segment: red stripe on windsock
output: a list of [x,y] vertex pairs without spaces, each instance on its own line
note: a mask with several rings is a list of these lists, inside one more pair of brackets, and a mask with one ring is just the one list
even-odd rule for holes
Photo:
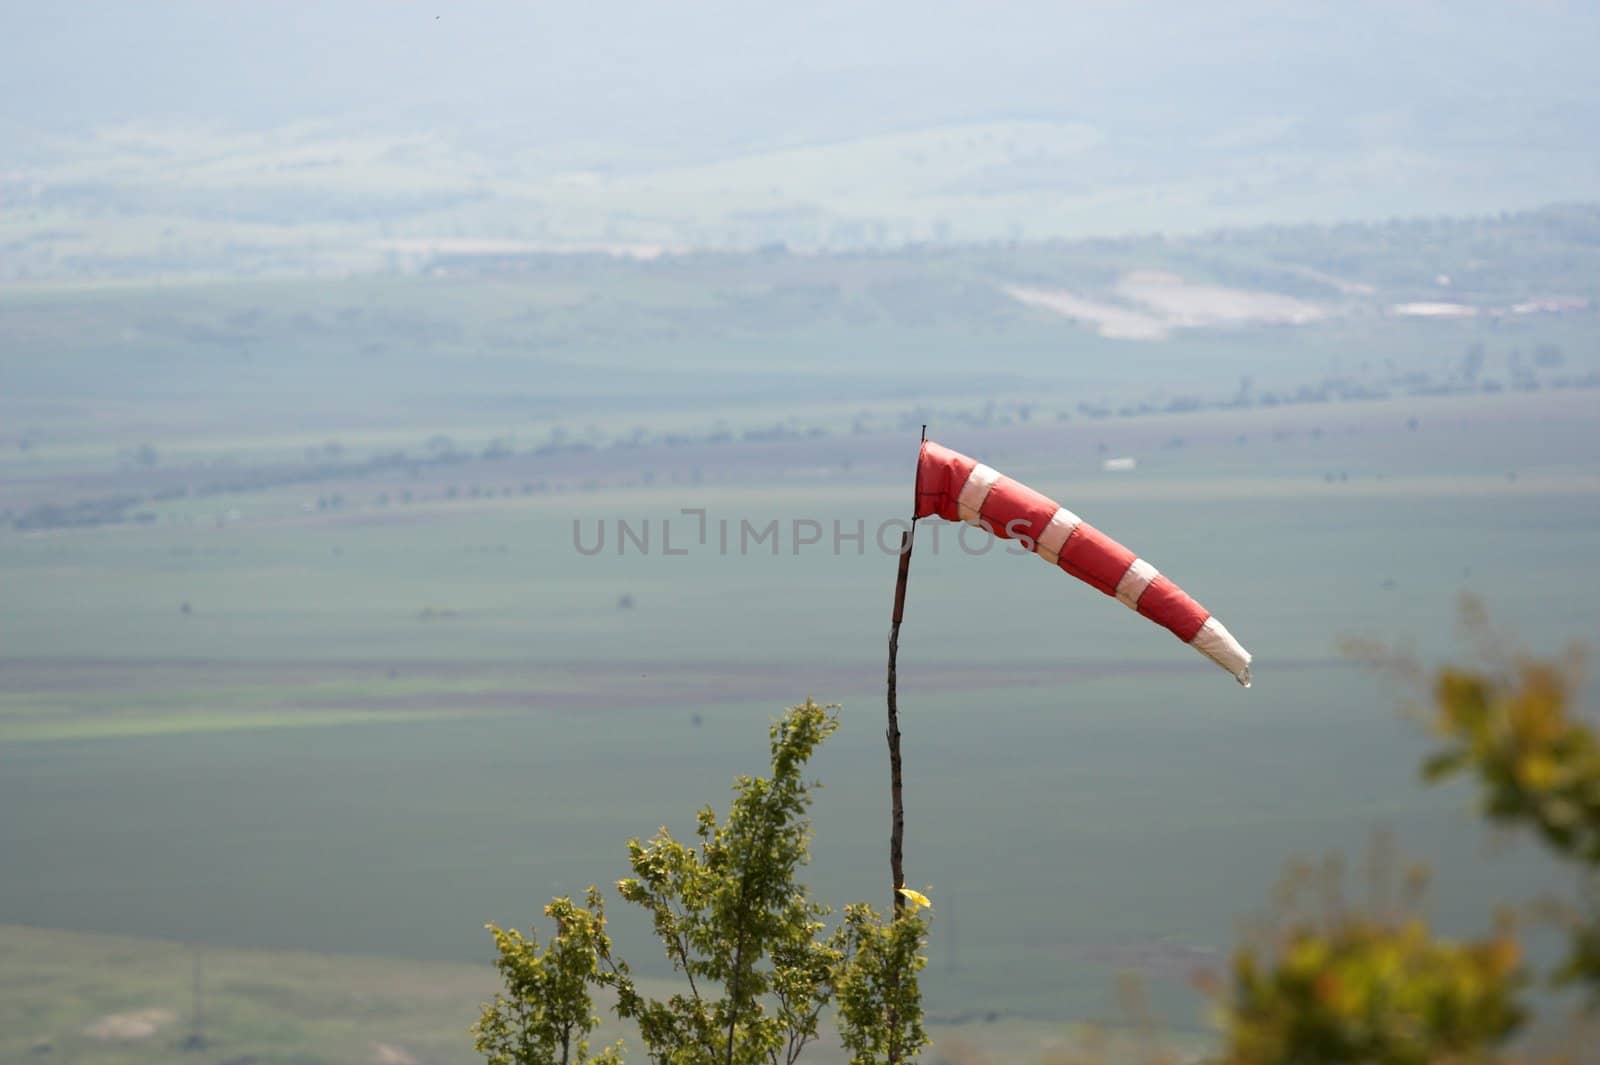
[[1184,643],[1191,642],[1209,616],[1208,611],[1164,576],[1157,576],[1145,590],[1138,601],[1137,610],[1141,615],[1167,628]]
[[1114,595],[1121,578],[1136,559],[1135,553],[1085,522],[1078,526],[1062,548],[1058,565],[1067,572],[1109,595]]
[[989,529],[997,536],[1007,539],[1027,538],[1031,550],[1054,514],[1060,509],[1059,505],[1040,493],[1003,475],[991,488],[982,506],[981,517]]
[[957,501],[963,487],[977,464],[975,460],[931,442],[925,442],[922,446],[917,477],[915,517],[936,515],[952,521],[960,520]]

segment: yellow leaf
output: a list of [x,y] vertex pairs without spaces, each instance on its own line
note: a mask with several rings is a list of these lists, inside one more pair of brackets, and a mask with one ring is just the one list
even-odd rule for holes
[[913,906],[913,912],[921,908],[932,908],[931,902],[926,895],[909,888],[903,887],[898,889],[898,893],[908,900]]
[[1539,754],[1528,754],[1519,759],[1516,767],[1518,777],[1525,786],[1535,791],[1544,791],[1549,789],[1556,781],[1560,773],[1560,766],[1553,758]]

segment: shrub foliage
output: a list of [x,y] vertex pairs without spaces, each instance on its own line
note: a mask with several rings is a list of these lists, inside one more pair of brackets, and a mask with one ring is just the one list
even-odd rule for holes
[[812,753],[839,727],[835,709],[809,701],[788,711],[770,730],[770,776],[737,778],[730,810],[721,821],[709,806],[697,813],[694,844],[677,840],[664,826],[650,840],[627,843],[632,875],[616,882],[620,898],[649,912],[657,939],[683,984],[665,999],[642,993],[627,962],[613,952],[600,891],[590,888],[583,906],[558,897],[544,911],[557,923],[555,933],[542,951],[536,939],[491,925],[505,988],[485,1009],[475,1031],[478,1049],[492,1065],[616,1065],[622,1058],[619,1046],[590,1058],[586,1038],[598,1024],[591,990],[609,988],[617,1016],[633,1023],[654,1065],[792,1065],[817,1036],[824,1011],[833,1003],[842,1044],[851,1052],[853,1065],[895,1065],[911,1061],[926,1044],[917,974],[923,966],[928,919],[912,906],[886,921],[864,904],[849,906],[832,932],[826,926],[831,910],[796,880],[809,858],[811,826],[807,816],[816,784],[803,776]]

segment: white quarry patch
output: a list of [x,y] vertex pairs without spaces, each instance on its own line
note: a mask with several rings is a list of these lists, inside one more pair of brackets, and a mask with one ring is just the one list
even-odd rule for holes
[[1004,291],[1018,301],[1088,325],[1105,338],[1161,341],[1180,329],[1239,327],[1259,325],[1299,326],[1328,318],[1330,311],[1319,304],[1276,293],[1189,282],[1174,274],[1151,271],[1137,271],[1124,274],[1112,289],[1114,299],[1090,298],[1067,290],[1025,286],[1007,286]]
[[1420,301],[1392,305],[1390,310],[1393,315],[1404,317],[1437,318],[1470,318],[1478,316],[1478,308],[1458,303],[1438,301]]
[[1188,282],[1174,274],[1152,271],[1136,271],[1124,275],[1114,289],[1117,295],[1164,319],[1169,327],[1194,328],[1261,324],[1276,325],[1303,325],[1327,317],[1328,312],[1321,306],[1296,298],[1276,293]]
[[1107,338],[1142,340],[1162,340],[1169,335],[1170,329],[1162,319],[1133,309],[1087,299],[1064,290],[1056,290],[1011,286],[1006,288],[1007,293],[1022,303],[1050,311],[1067,318],[1093,326],[1098,334]]

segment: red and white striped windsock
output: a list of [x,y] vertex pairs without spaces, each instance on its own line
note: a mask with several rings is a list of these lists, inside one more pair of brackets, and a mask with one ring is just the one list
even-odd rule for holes
[[1050,563],[1120,601],[1168,630],[1249,687],[1251,657],[1220,621],[1142,558],[1045,496],[968,457],[932,442],[923,442],[917,475],[916,517],[934,516],[976,524],[1002,539],[1016,539]]

